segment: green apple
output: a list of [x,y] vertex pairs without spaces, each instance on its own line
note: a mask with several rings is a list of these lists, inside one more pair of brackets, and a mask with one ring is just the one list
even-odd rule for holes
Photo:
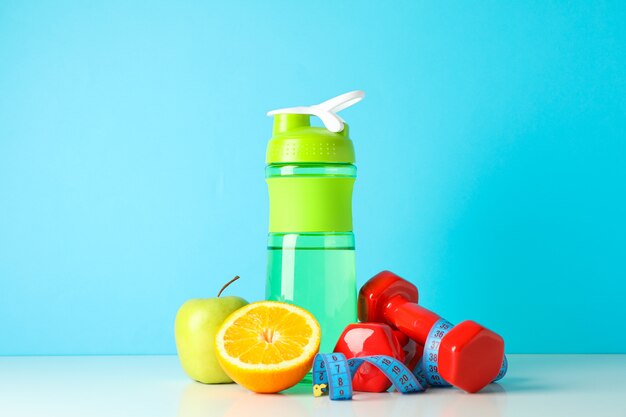
[[215,350],[215,339],[218,328],[231,313],[249,303],[242,298],[234,296],[220,297],[222,291],[239,277],[235,278],[222,287],[216,298],[196,299],[189,300],[182,305],[178,311],[175,321],[175,337],[178,354],[182,367],[189,377],[203,383],[226,383],[233,382],[222,369],[216,357]]

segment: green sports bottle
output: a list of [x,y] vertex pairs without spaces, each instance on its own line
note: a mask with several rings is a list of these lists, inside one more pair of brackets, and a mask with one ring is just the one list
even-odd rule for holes
[[[267,115],[274,116],[273,135],[268,144],[266,158],[266,179],[269,191],[270,208],[266,299],[293,303],[311,312],[319,322],[322,330],[320,352],[331,352],[346,325],[357,321],[355,251],[352,218],[352,191],[356,177],[355,154],[348,127],[336,113],[361,100],[364,96],[363,91],[353,91],[314,106],[302,106],[271,111]],[[310,126],[311,116],[319,117],[325,127]]]

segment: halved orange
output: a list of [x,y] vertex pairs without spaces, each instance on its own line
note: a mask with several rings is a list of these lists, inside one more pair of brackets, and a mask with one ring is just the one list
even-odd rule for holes
[[222,324],[216,335],[216,352],[218,360],[225,372],[237,383],[255,392],[262,393],[275,393],[297,384],[311,368],[314,357],[319,349],[321,335],[320,326],[311,313],[299,307],[287,303],[270,301],[262,301],[249,304],[233,312]]

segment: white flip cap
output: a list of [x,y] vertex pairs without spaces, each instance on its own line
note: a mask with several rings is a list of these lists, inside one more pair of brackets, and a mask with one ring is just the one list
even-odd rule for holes
[[318,104],[309,106],[300,106],[273,110],[267,113],[268,117],[278,114],[307,114],[316,116],[321,119],[326,128],[332,132],[341,132],[344,127],[344,121],[337,113],[355,104],[364,98],[365,92],[361,90],[355,90],[338,96]]

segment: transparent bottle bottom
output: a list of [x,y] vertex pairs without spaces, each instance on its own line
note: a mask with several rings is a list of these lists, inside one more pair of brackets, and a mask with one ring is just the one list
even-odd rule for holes
[[320,352],[331,352],[344,328],[357,320],[355,255],[354,248],[354,235],[350,233],[271,234],[268,237],[268,264],[266,290],[266,299],[292,303],[311,312],[319,322],[322,332]]

